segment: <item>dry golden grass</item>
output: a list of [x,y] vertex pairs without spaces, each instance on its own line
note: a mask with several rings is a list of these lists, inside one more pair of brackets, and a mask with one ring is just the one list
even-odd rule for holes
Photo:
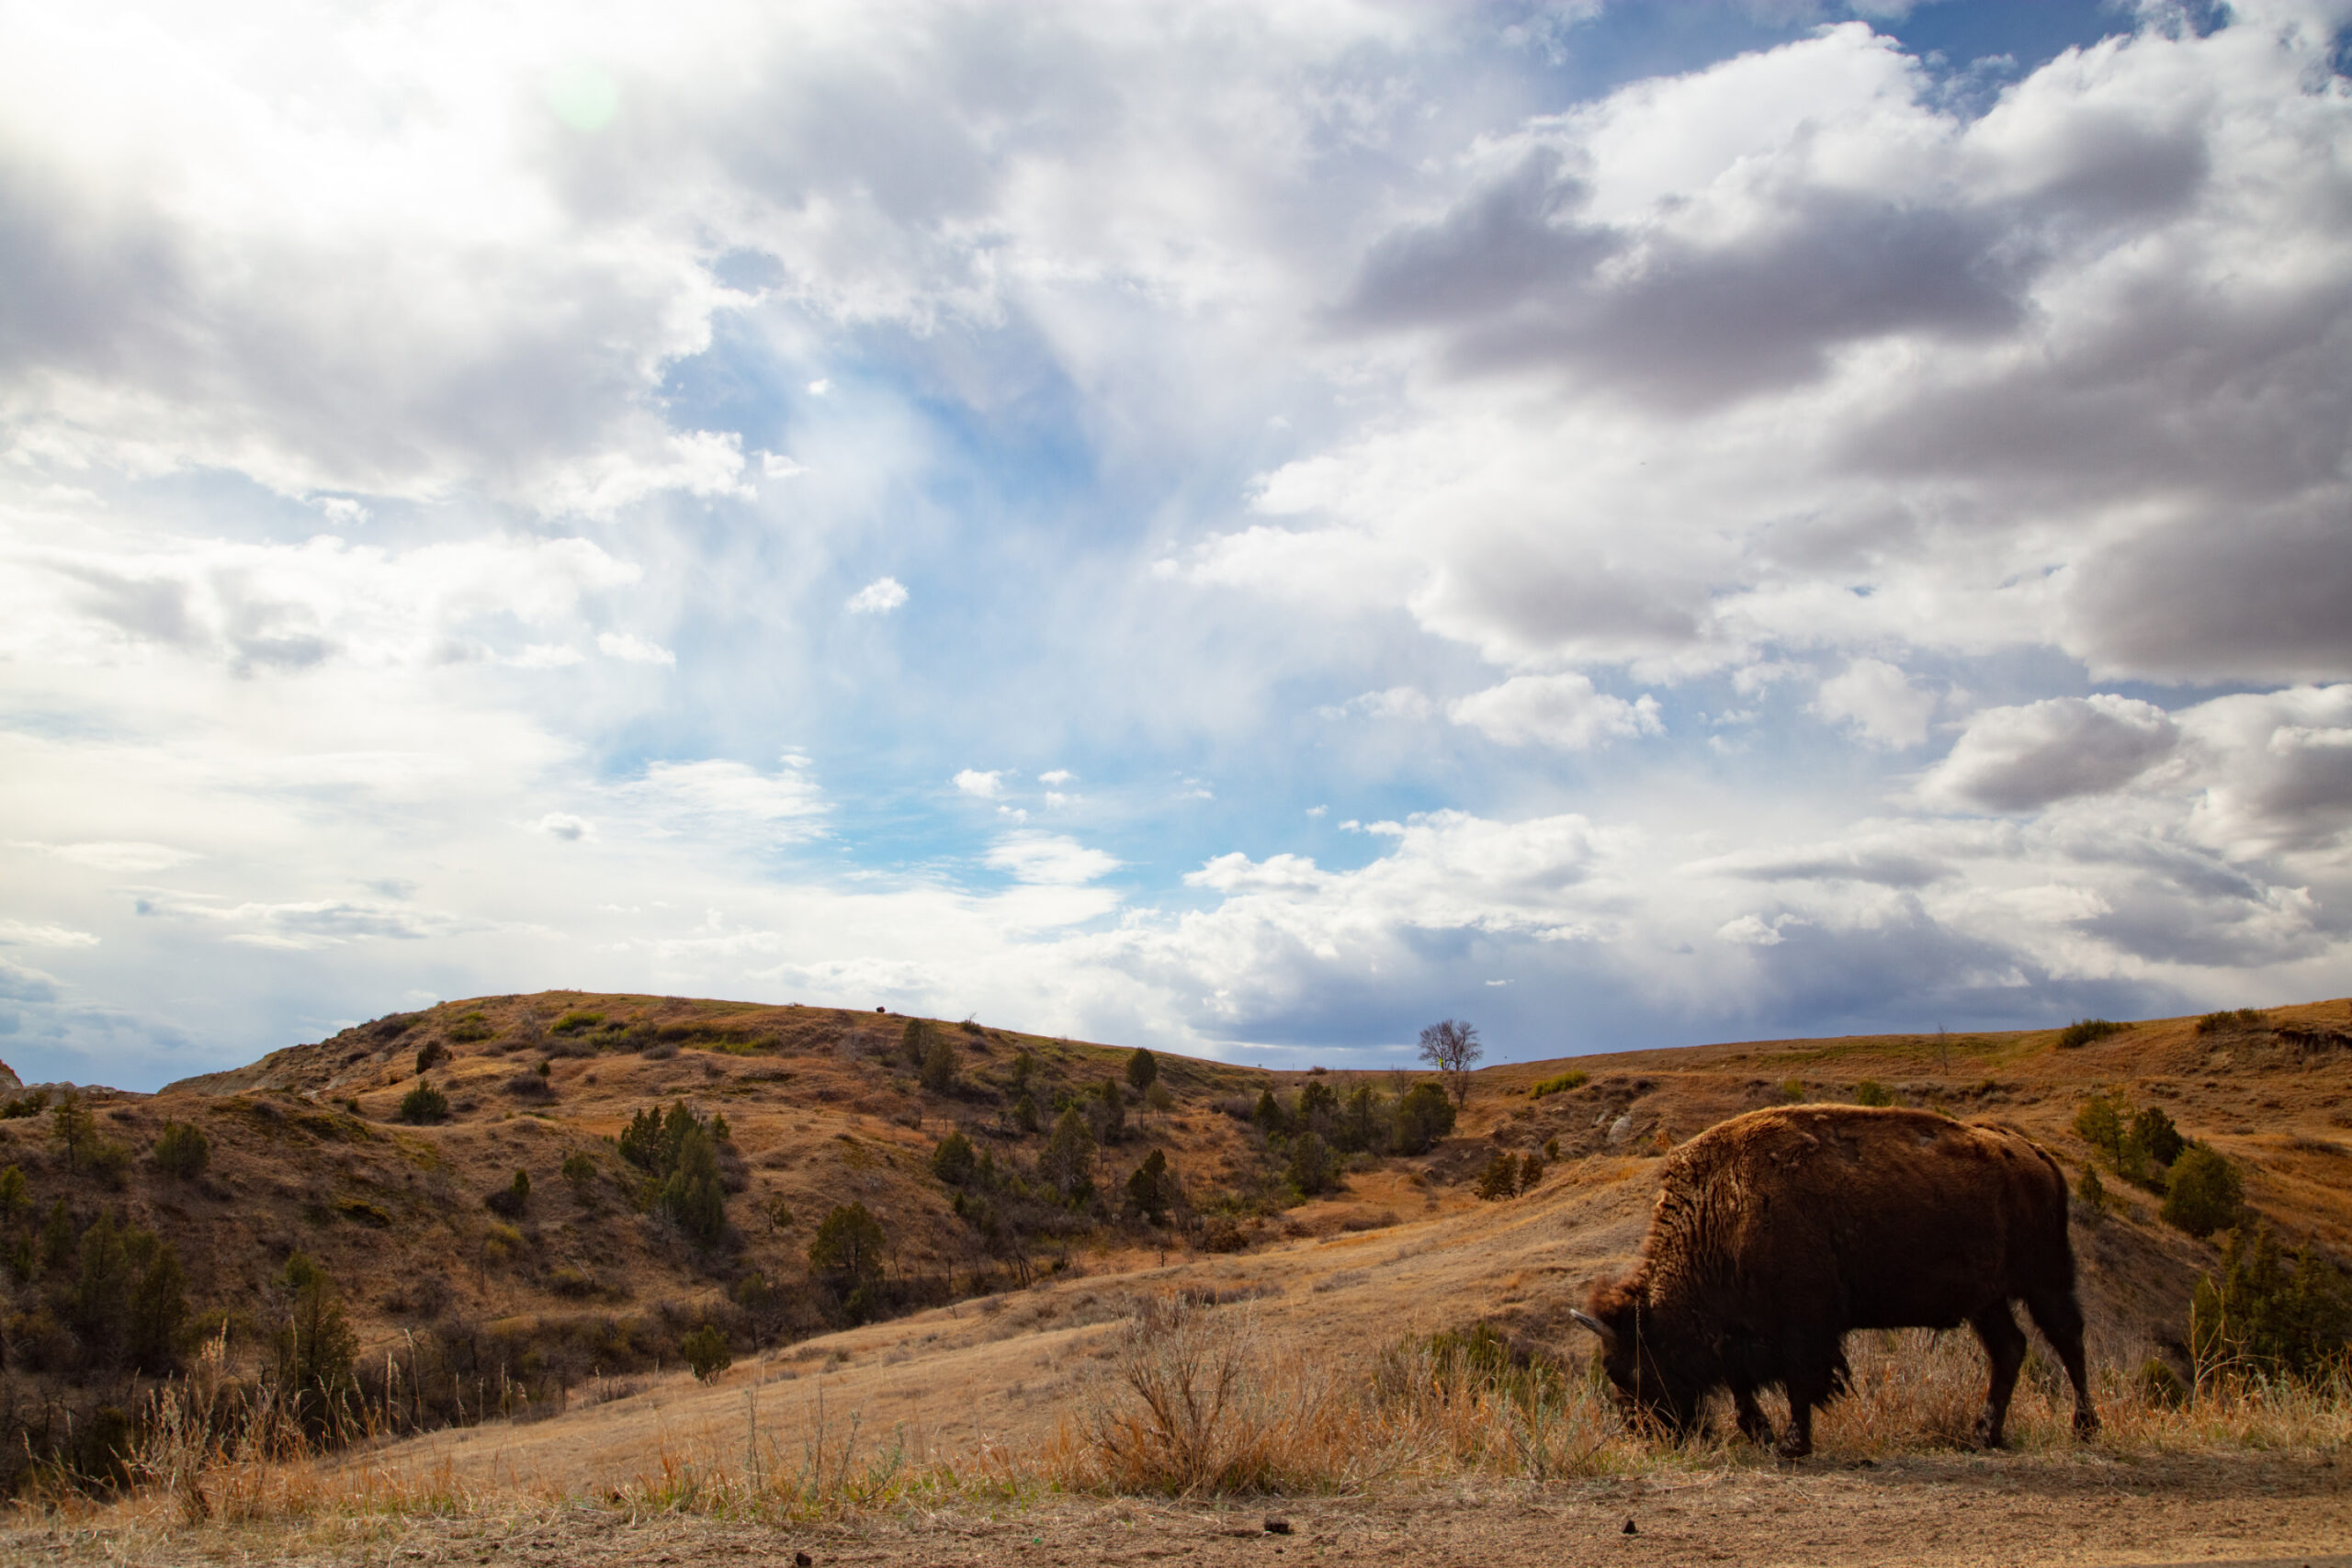
[[[662,1517],[777,1524],[1023,1511],[1057,1495],[1166,1497],[1366,1495],[1444,1482],[1547,1482],[1774,1471],[1770,1452],[1736,1438],[1719,1410],[1710,1435],[1668,1445],[1631,1433],[1583,1364],[1481,1364],[1426,1337],[1335,1359],[1270,1326],[1254,1303],[1206,1308],[1167,1294],[1136,1301],[1068,1416],[1048,1438],[1014,1449],[901,1425],[874,1432],[860,1409],[829,1409],[823,1382],[741,1389],[737,1427],[666,1434],[649,1469],[571,1489],[463,1474],[413,1443],[381,1453],[315,1454],[264,1401],[223,1429],[196,1420],[193,1396],[170,1404],[138,1455],[139,1491],[108,1506],[55,1494],[19,1514],[100,1532],[124,1550],[266,1525],[299,1528],[312,1543],[368,1539],[426,1517],[529,1522],[588,1506],[630,1522]],[[2099,1371],[2103,1432],[2093,1445],[2075,1442],[2064,1383],[2037,1359],[2021,1381],[2008,1427],[2016,1464],[2296,1452],[2335,1454],[2352,1438],[2352,1385],[2340,1374],[2313,1386],[2213,1374],[2177,1408],[2144,1399],[2120,1368]],[[1984,1361],[1969,1335],[1908,1331],[1852,1337],[1853,1388],[1818,1420],[1816,1470],[1965,1449],[1984,1385]]]

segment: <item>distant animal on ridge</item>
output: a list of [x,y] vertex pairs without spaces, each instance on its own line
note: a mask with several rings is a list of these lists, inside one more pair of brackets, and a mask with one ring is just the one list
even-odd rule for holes
[[1785,1388],[1792,1416],[1780,1451],[1792,1459],[1812,1451],[1812,1412],[1847,1386],[1844,1337],[1851,1329],[1972,1325],[1987,1350],[1992,1374],[1976,1436],[1987,1447],[2001,1447],[2007,1409],[2028,1344],[2008,1303],[2021,1298],[2073,1382],[2075,1434],[2087,1438],[2098,1426],[2087,1389],[2064,1177],[2053,1159],[2018,1132],[1912,1110],[1809,1105],[1758,1110],[1718,1125],[1672,1152],[1636,1268],[1625,1280],[1597,1285],[1577,1320],[1600,1338],[1603,1365],[1626,1409],[1680,1435],[1695,1430],[1705,1394],[1727,1386],[1743,1435],[1765,1442],[1774,1435],[1755,1397],[1759,1388]]

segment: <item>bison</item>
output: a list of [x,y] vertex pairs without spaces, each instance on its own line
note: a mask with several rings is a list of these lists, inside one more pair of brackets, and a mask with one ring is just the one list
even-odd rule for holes
[[1842,1343],[1849,1329],[1972,1325],[1989,1354],[1991,1379],[1976,1435],[1986,1447],[2000,1447],[2007,1410],[2028,1343],[2008,1304],[2020,1297],[2072,1380],[2077,1436],[2098,1428],[2086,1384],[2064,1177],[2052,1158],[2018,1132],[1911,1110],[1804,1105],[1755,1111],[1715,1126],[1672,1153],[1635,1270],[1621,1281],[1598,1285],[1576,1320],[1600,1338],[1603,1365],[1627,1410],[1687,1434],[1712,1389],[1728,1386],[1743,1436],[1769,1443],[1773,1429],[1755,1401],[1758,1388],[1785,1388],[1792,1414],[1780,1452],[1792,1459],[1811,1452],[1812,1411],[1845,1388],[1849,1371]]

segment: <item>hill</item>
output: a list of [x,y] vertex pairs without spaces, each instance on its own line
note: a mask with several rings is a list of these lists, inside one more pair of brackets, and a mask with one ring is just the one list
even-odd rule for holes
[[[1161,1055],[1150,1091],[1129,1086],[1125,1049],[879,1012],[554,992],[461,1001],[381,1020],[149,1095],[90,1089],[81,1097],[115,1158],[70,1157],[55,1139],[55,1106],[18,1097],[0,1122],[0,1165],[22,1171],[31,1201],[10,1218],[9,1356],[47,1420],[51,1402],[129,1399],[125,1373],[93,1368],[59,1315],[71,1263],[41,1261],[35,1229],[61,1203],[82,1236],[99,1217],[170,1241],[185,1267],[192,1327],[225,1331],[231,1364],[266,1361],[288,1299],[283,1270],[299,1250],[336,1281],[356,1337],[364,1396],[423,1427],[571,1411],[561,1421],[435,1440],[559,1477],[647,1463],[681,1422],[718,1418],[739,1393],[691,1384],[677,1370],[685,1334],[709,1323],[770,1375],[829,1364],[839,1394],[882,1417],[960,1422],[1004,1439],[1037,1438],[1063,1410],[1072,1360],[1137,1289],[1261,1299],[1270,1320],[1333,1349],[1489,1320],[1527,1344],[1580,1352],[1564,1313],[1595,1274],[1622,1266],[1641,1234],[1660,1149],[1737,1111],[1790,1099],[1891,1098],[2020,1125],[2077,1172],[2094,1153],[2072,1130],[2077,1109],[2095,1093],[2155,1108],[2238,1165],[2251,1211],[2290,1241],[2352,1257],[2352,1003],[2337,1000],[2214,1020],[2150,1020],[2067,1047],[2060,1032],[1746,1043],[1499,1066],[1473,1074],[1458,1123],[1424,1149],[1379,1138],[1339,1160],[1335,1189],[1301,1199],[1283,1120],[1304,1118],[1340,1143],[1346,1107],[1371,1105],[1390,1130],[1408,1074],[1277,1073]],[[2158,1222],[2154,1196],[2111,1179],[2116,1212],[2076,1231],[2096,1352],[2116,1365],[2178,1349],[2191,1290],[2215,1249]],[[713,1134],[723,1226],[698,1240],[660,1200],[661,1180],[623,1156],[632,1124],[679,1106]],[[863,1280],[810,1263],[820,1221],[853,1203],[879,1221],[886,1256]],[[1064,1108],[1099,1133],[1078,1190],[1049,1189],[1043,1171]],[[1179,1176],[1166,1226],[1123,1212],[1127,1178],[1157,1151]],[[166,1174],[152,1152],[171,1122],[203,1129],[211,1157],[192,1179]],[[1542,1178],[1510,1201],[1480,1201],[1477,1184],[1501,1154],[1544,1156]],[[992,1177],[943,1181],[933,1156],[956,1131]],[[401,1106],[426,1080],[447,1100],[447,1121],[403,1122]],[[15,1420],[30,1431],[35,1405],[17,1390]]]

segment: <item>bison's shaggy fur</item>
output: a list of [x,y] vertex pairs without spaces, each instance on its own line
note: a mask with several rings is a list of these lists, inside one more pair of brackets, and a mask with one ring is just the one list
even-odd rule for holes
[[1694,1428],[1708,1392],[1728,1386],[1744,1435],[1769,1441],[1772,1428],[1755,1402],[1758,1389],[1784,1387],[1792,1416],[1781,1450],[1793,1458],[1810,1452],[1812,1412],[1846,1385],[1845,1336],[1850,1329],[1972,1325],[1988,1351],[1992,1377],[1977,1435],[1996,1447],[2027,1343],[2008,1303],[2021,1298],[2073,1381],[2077,1433],[2098,1428],[2086,1386],[2064,1179],[2054,1160],[2016,1131],[1908,1110],[1804,1105],[1754,1111],[1716,1126],[1672,1153],[1636,1269],[1623,1280],[1596,1286],[1580,1321],[1602,1338],[1604,1367],[1630,1410],[1679,1433]]

